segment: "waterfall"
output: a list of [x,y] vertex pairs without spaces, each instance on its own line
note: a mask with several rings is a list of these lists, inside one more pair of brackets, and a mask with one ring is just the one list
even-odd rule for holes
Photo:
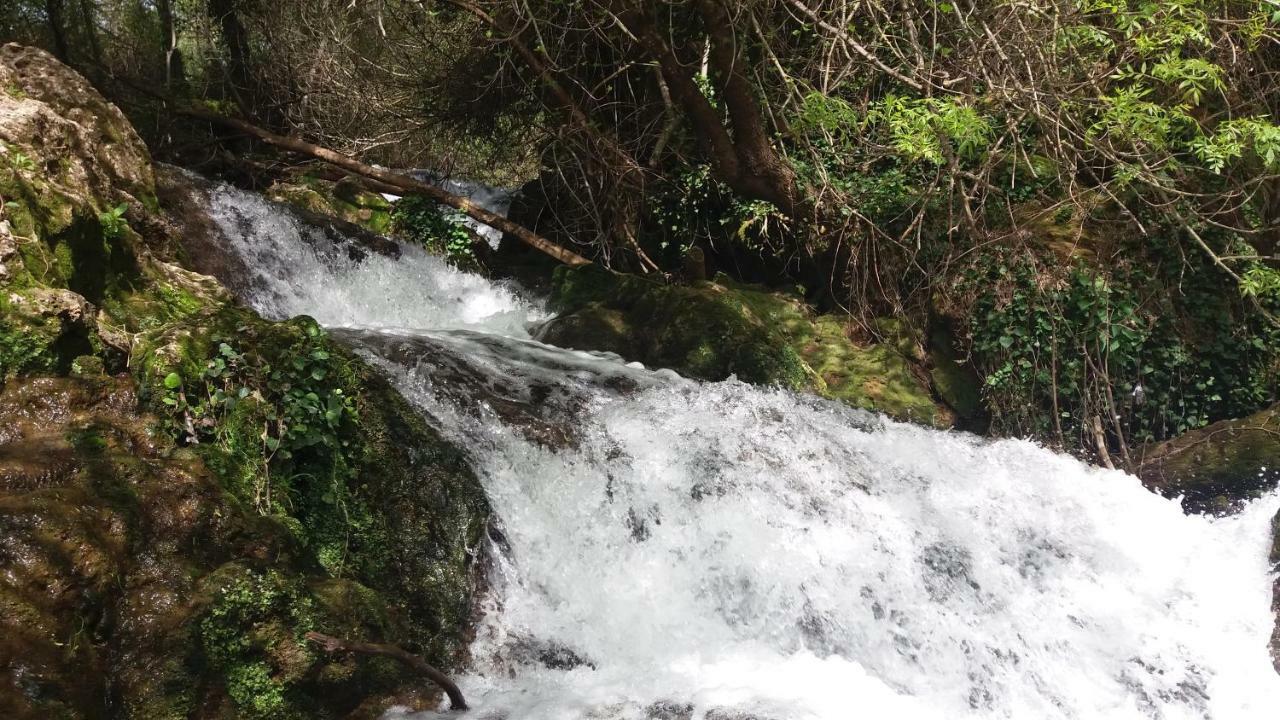
[[1026,441],[989,439],[902,424],[827,401],[730,381],[703,384],[603,355],[562,350],[530,340],[528,327],[546,317],[545,309],[518,289],[459,272],[418,250],[403,247],[399,258],[354,253],[297,225],[279,206],[222,186],[209,194],[212,213],[247,275],[231,285],[268,318],[310,314],[381,367],[437,427],[466,449],[495,509],[484,611],[460,684],[479,718],[542,719],[1058,718],[1259,719],[1278,716],[1280,681],[1266,650],[1271,631],[1268,521],[1280,506],[1277,493],[1221,519],[1183,515],[1177,502],[1148,493],[1132,475],[1090,467]]

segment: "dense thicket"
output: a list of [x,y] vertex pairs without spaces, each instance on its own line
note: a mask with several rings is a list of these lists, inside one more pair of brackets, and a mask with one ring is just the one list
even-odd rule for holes
[[936,343],[954,343],[983,376],[986,404],[997,428],[1124,457],[1132,445],[1249,411],[1275,400],[1280,369],[1280,125],[1280,3],[1275,0],[497,0],[155,0],[7,2],[4,35],[48,46],[126,102],[162,152],[213,157],[218,148],[165,116],[137,87],[159,88],[386,165],[428,167],[512,183],[536,178],[530,190],[547,201],[538,230],[618,270],[675,273],[692,247],[702,250],[711,266],[742,279],[799,287],[813,302],[861,317],[890,314],[907,318]]

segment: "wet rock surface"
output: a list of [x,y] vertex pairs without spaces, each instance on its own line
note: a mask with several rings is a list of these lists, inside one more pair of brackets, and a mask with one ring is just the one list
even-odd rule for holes
[[1190,512],[1228,513],[1239,509],[1242,504],[1276,487],[1280,480],[1280,406],[1274,406],[1248,417],[1219,422],[1143,449],[1137,470],[1139,476],[1148,487],[1168,497],[1181,497],[1184,508]]
[[[186,269],[218,262],[199,250],[214,245],[196,194],[162,181],[159,196],[147,151],[123,117],[79,76],[42,51],[6,44],[0,53],[0,154],[12,171],[0,174],[0,400],[0,718],[193,718],[374,717],[390,704],[433,707],[435,694],[394,664],[320,655],[303,640],[306,631],[402,644],[446,669],[459,660],[468,632],[488,504],[461,451],[443,440],[379,375],[333,342],[309,319],[273,324],[238,305],[215,279]],[[324,408],[326,435],[301,434],[303,408],[323,410],[293,386],[303,381],[339,401]],[[290,368],[292,382],[272,379],[276,368]],[[292,437],[278,418],[292,407]]]
[[539,330],[538,339],[561,347],[610,352],[654,367],[669,368],[689,377],[714,381],[734,376],[745,382],[807,391],[857,407],[883,412],[895,418],[941,427],[952,427],[956,416],[946,405],[933,399],[921,343],[895,321],[883,320],[877,330],[885,337],[881,343],[854,343],[839,318],[815,314],[798,298],[756,287],[736,285],[723,278],[676,287],[638,276],[618,275],[591,265],[577,269],[560,268],[556,272],[551,306],[561,313]]
[[1278,573],[1273,585],[1273,594],[1272,609],[1278,619],[1271,639],[1270,650],[1277,672],[1280,673],[1280,513],[1276,514],[1272,521],[1272,528],[1273,542],[1269,558],[1273,571]]

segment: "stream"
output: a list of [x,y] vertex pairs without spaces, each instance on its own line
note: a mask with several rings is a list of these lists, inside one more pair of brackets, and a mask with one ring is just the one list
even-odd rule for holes
[[1184,515],[1178,503],[1147,492],[1133,476],[1091,467],[1026,441],[989,439],[903,424],[824,400],[736,382],[699,383],[610,356],[556,348],[533,340],[534,327],[549,316],[542,304],[517,288],[458,271],[418,249],[404,246],[397,257],[347,251],[341,239],[310,231],[279,206],[227,186],[213,186],[208,197],[234,276],[220,278],[248,304],[270,319],[309,314],[384,371],[434,426],[467,451],[495,509],[488,550],[488,587],[468,666],[457,679],[473,708],[466,717],[519,720],[627,719],[756,720],[887,718],[1271,719],[1280,716],[1280,679],[1266,650],[1272,627],[1268,524],[1280,505],[1275,493],[1223,519]]

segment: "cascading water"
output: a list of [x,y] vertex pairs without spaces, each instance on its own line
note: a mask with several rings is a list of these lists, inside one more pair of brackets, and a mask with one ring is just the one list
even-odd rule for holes
[[575,718],[1213,718],[1221,720],[1280,717],[1280,682],[1266,648],[1272,624],[1266,526],[1280,499],[1270,495],[1231,519],[1184,516],[1177,503],[1148,493],[1129,475],[1096,469],[1022,441],[993,441],[899,424],[828,402],[729,381],[710,385],[532,341],[526,329],[545,313],[510,288],[464,274],[408,247],[397,260],[371,255],[361,260],[305,232],[275,205],[223,187],[210,193],[212,210],[230,248],[251,271],[234,286],[267,317],[311,314],[382,366],[428,417],[469,451],[499,518],[492,543],[491,588],[468,670],[459,680],[478,717],[523,720]]

